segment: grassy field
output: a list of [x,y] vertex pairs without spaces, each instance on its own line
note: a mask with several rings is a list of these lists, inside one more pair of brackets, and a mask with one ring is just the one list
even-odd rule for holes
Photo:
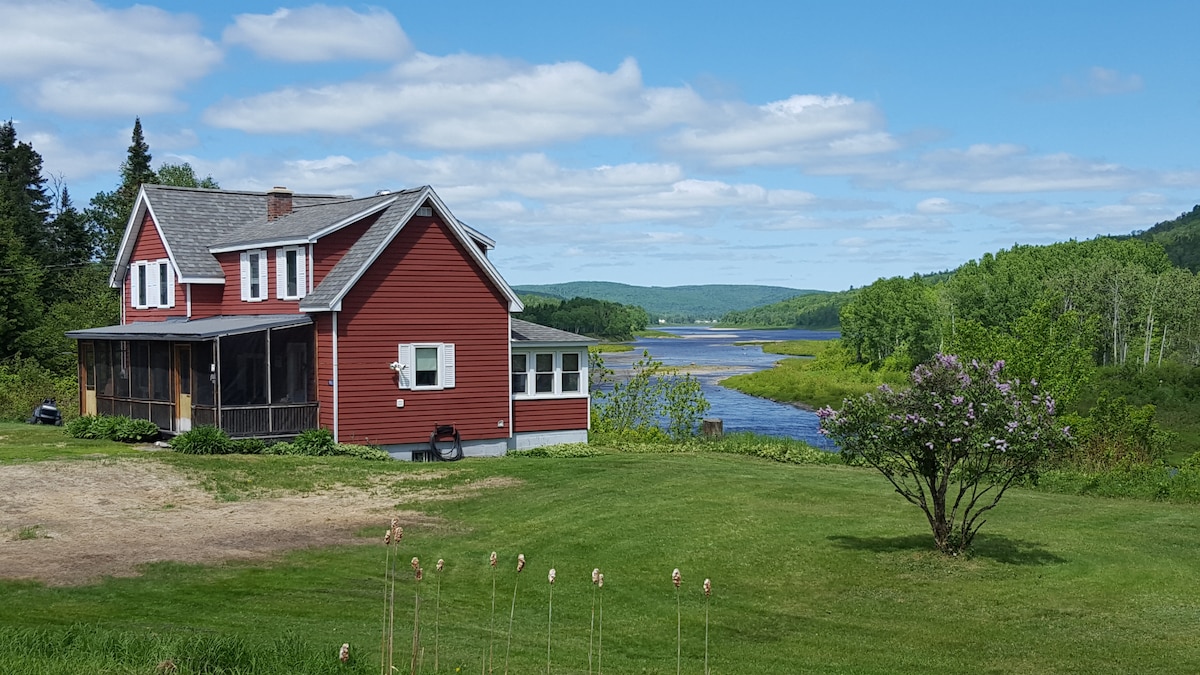
[[[714,453],[616,454],[570,459],[505,458],[432,465],[388,465],[337,458],[191,457],[153,452],[133,461],[167,462],[200,481],[217,500],[245,500],[339,484],[366,485],[413,473],[429,473],[433,483],[449,486],[501,480],[506,486],[459,500],[427,502],[418,507],[434,519],[406,527],[401,559],[420,555],[428,574],[421,592],[425,673],[432,671],[433,560],[446,558],[440,601],[440,671],[478,672],[490,638],[492,581],[488,552],[499,551],[493,668],[501,673],[517,552],[530,560],[519,581],[509,671],[536,672],[546,669],[548,567],[559,572],[553,596],[552,672],[586,673],[593,566],[604,571],[603,667],[614,674],[675,672],[676,600],[669,573],[682,569],[683,671],[703,672],[703,578],[712,577],[710,643],[713,673],[1054,673],[1200,673],[1200,566],[1194,563],[1200,544],[1200,507],[1128,500],[1108,500],[1013,490],[988,521],[969,560],[935,555],[924,518],[869,470],[823,465],[793,465]],[[164,562],[146,566],[142,576],[80,587],[48,588],[32,583],[0,582],[0,671],[18,673],[153,673],[156,662],[172,657],[182,672],[207,672],[378,672],[384,521],[357,545],[295,551],[268,563],[197,566]],[[415,582],[405,575],[396,591],[398,662],[407,665]],[[342,642],[350,642],[356,661],[344,668],[333,658]],[[88,456],[98,449],[67,444],[58,455]],[[30,449],[4,456],[29,460]]]

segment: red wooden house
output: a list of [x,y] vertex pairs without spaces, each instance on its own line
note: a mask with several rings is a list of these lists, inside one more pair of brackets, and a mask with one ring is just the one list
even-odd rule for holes
[[429,186],[357,199],[328,195],[295,195],[281,187],[265,193],[144,185],[139,194],[109,281],[122,292],[121,325],[68,332],[80,345],[81,411],[151,419],[166,433],[180,433],[198,424],[217,425],[235,437],[285,437],[319,426],[330,429],[338,441],[375,444],[402,458],[427,447],[434,425],[455,425],[468,455],[492,455],[545,444],[586,441],[589,413],[586,338],[513,318],[524,306],[487,257],[495,242],[457,220]]

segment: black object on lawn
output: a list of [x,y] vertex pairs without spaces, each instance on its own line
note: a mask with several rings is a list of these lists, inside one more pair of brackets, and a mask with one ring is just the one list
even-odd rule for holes
[[62,417],[54,398],[45,398],[41,404],[34,408],[32,415],[28,420],[28,424],[42,424],[60,426],[62,425]]

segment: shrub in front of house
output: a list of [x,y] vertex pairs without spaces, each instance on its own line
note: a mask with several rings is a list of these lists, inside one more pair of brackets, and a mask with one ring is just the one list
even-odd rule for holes
[[149,420],[133,419],[124,416],[88,416],[76,417],[66,424],[67,433],[74,438],[108,440],[127,443],[149,442],[158,438],[159,432],[158,426]]
[[171,440],[170,445],[175,451],[186,454],[206,455],[227,454],[234,451],[234,441],[222,430],[214,426],[202,425],[176,436]]

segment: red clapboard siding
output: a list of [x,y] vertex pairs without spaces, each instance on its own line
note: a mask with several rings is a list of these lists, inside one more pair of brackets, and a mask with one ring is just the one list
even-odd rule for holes
[[197,319],[221,315],[223,311],[223,295],[225,291],[224,285],[216,284],[190,284],[191,290],[191,318]]
[[345,227],[320,239],[314,244],[313,265],[313,287],[321,283],[329,272],[350,248],[381,215],[375,214]]
[[[509,434],[508,303],[444,225],[434,217],[418,217],[410,220],[343,300],[338,327],[339,376],[339,438],[344,442],[358,441],[384,444],[425,442],[436,424],[455,424],[464,440],[507,438]],[[389,364],[396,359],[398,343],[443,342],[456,345],[456,387],[435,391],[400,390]],[[403,408],[396,407],[398,397],[406,400]],[[322,385],[329,378],[319,374]]]
[[587,429],[588,425],[589,410],[587,398],[571,398],[567,399],[544,399],[514,400],[514,433],[541,431],[574,430]]
[[[174,291],[175,297],[175,308],[165,308],[134,309],[132,302],[135,290],[132,286],[133,277],[127,267],[123,293],[126,306],[126,323],[142,321],[162,321],[169,317],[178,317],[186,315],[186,299],[184,286],[176,280]],[[149,213],[146,213],[135,242],[131,262],[160,260],[168,258],[165,246],[156,225]]]

